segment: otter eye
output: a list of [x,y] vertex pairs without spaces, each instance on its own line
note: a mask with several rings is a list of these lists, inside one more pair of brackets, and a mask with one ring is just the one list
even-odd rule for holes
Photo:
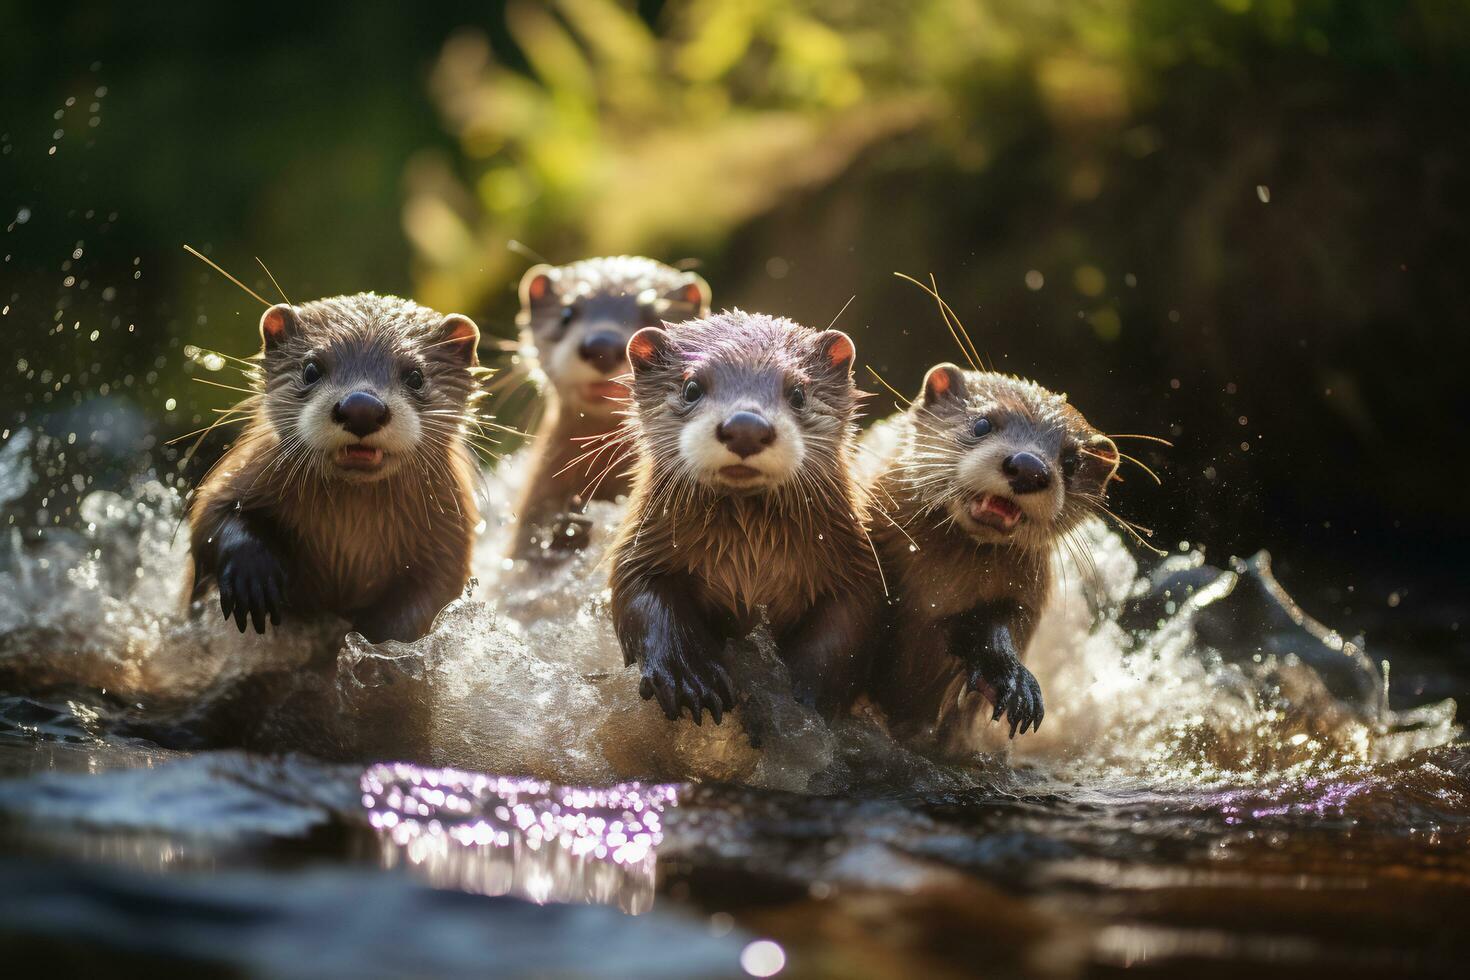
[[973,423],[972,430],[972,435],[976,438],[980,438],[985,436],[991,432],[993,427],[989,419],[983,417],[978,419]]
[[314,360],[307,360],[303,367],[301,376],[303,383],[309,386],[315,384],[320,378],[322,374],[319,364]]
[[410,371],[404,378],[404,384],[410,389],[416,391],[421,390],[424,385],[424,378],[421,371],[416,369]]
[[692,379],[686,382],[682,390],[682,396],[685,402],[691,404],[698,401],[702,396],[704,392],[702,386],[695,380]]
[[788,396],[789,403],[793,409],[800,410],[804,408],[807,400],[803,386],[797,385],[791,391]]
[[575,310],[573,306],[562,306],[561,313],[561,322],[563,326],[569,325],[575,316]]
[[1076,449],[1069,449],[1063,456],[1061,462],[1064,478],[1070,480],[1074,477],[1079,463],[1079,451]]

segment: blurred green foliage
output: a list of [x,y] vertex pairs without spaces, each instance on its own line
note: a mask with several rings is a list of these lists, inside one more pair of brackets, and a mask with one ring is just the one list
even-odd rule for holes
[[[429,155],[411,168],[404,226],[415,250],[417,282],[426,301],[453,308],[478,306],[523,264],[505,245],[517,239],[557,260],[608,252],[716,253],[736,228],[833,179],[873,145],[900,142],[907,152],[896,166],[918,173],[938,167],[982,175],[996,158],[1041,133],[1063,145],[1057,191],[1073,200],[1095,199],[1103,190],[1110,152],[1143,158],[1160,150],[1164,137],[1147,119],[1164,104],[1185,102],[1204,114],[1272,62],[1316,63],[1328,71],[1410,69],[1426,58],[1464,63],[1470,18],[1453,0],[1346,4],[1325,0],[1039,0],[927,0],[898,4],[874,0],[706,0],[670,5],[651,21],[613,0],[517,1],[506,9],[506,25],[520,57],[508,67],[478,30],[460,31],[447,42],[429,81],[433,98],[462,151],[457,161]],[[1100,335],[1117,335],[1118,313],[1105,306],[1089,314]],[[1102,292],[1090,265],[1078,275],[1084,296]]]
[[1463,162],[1470,55],[1470,8],[1447,0],[1080,0],[757,1],[671,4],[647,18],[609,0],[509,4],[507,59],[471,29],[448,40],[431,74],[431,92],[460,152],[424,155],[410,168],[404,218],[420,294],[437,305],[490,310],[507,323],[513,282],[526,262],[506,247],[517,239],[556,262],[609,251],[701,257],[717,300],[824,323],[853,295],[844,325],[856,333],[860,354],[906,391],[933,360],[956,356],[931,309],[892,272],[932,273],[998,364],[1064,389],[1103,427],[1173,436],[1181,449],[1142,452],[1170,484],[1143,507],[1176,509],[1159,522],[1183,538],[1205,510],[1232,548],[1286,533],[1332,542],[1357,533],[1364,512],[1342,494],[1343,467],[1387,512],[1430,524],[1459,508],[1453,480],[1403,482],[1390,461],[1402,452],[1437,458],[1446,383],[1398,384],[1433,362],[1443,312],[1467,307],[1470,291],[1447,255],[1465,256]]
[[191,343],[242,354],[254,345],[258,305],[180,251],[198,245],[264,295],[273,293],[252,258],[264,257],[293,298],[375,288],[476,315],[487,335],[510,336],[523,243],[555,262],[612,251],[701,260],[717,300],[825,325],[839,311],[864,360],[902,391],[914,389],[926,365],[958,354],[924,296],[891,273],[931,273],[993,362],[1063,390],[1100,426],[1173,437],[1174,451],[1139,450],[1166,486],[1121,488],[1124,512],[1169,534],[1243,552],[1269,542],[1297,557],[1366,548],[1433,561],[1445,533],[1470,539],[1457,457],[1468,335],[1455,327],[1469,305],[1470,9],[1462,0],[774,0],[480,2],[412,7],[376,0],[349,5],[262,3],[249,11],[185,4],[0,6],[0,34],[10,40],[0,92],[0,313],[19,371],[0,364],[3,415],[112,452],[118,467],[207,420],[225,392],[188,383],[181,348]]

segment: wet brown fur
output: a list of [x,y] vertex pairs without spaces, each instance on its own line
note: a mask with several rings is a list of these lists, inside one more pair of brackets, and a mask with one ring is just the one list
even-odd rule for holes
[[[263,389],[241,407],[252,415],[243,432],[190,497],[187,514],[191,529],[191,597],[197,601],[216,580],[221,560],[220,545],[243,526],[275,556],[285,574],[285,605],[292,614],[332,613],[343,617],[370,640],[413,639],[424,634],[440,608],[461,594],[468,579],[474,530],[478,517],[473,490],[476,472],[464,433],[480,388],[459,347],[442,342],[443,315],[398,298],[360,294],[312,302],[294,308],[299,328],[282,344],[262,350]],[[290,428],[305,401],[295,385],[307,353],[335,349],[391,374],[398,362],[420,365],[432,392],[421,408],[422,433],[415,451],[394,471],[373,482],[345,482],[302,449]]]
[[[631,500],[610,555],[613,611],[629,662],[643,660],[645,638],[629,625],[643,620],[631,608],[650,587],[672,589],[668,600],[711,627],[697,656],[719,660],[725,638],[745,635],[765,618],[792,673],[797,694],[830,714],[847,705],[866,671],[866,650],[883,596],[875,555],[865,532],[868,502],[853,476],[858,394],[852,382],[849,365],[830,371],[821,362],[821,335],[790,321],[736,310],[666,328],[674,350],[660,367],[639,372],[634,383],[635,414],[628,423],[639,454]],[[802,423],[807,452],[795,479],[764,492],[741,494],[695,482],[681,468],[677,445],[682,424],[674,404],[681,379],[697,371],[725,372],[731,384],[765,370],[805,378],[812,410]]]
[[[615,256],[589,259],[558,267],[539,265],[527,271],[520,286],[521,308],[517,318],[524,342],[535,345],[541,370],[549,383],[544,386],[545,411],[534,433],[528,474],[515,511],[517,519],[513,556],[523,558],[574,548],[581,540],[572,517],[589,500],[615,500],[631,491],[632,471],[625,440],[618,439],[623,401],[596,406],[571,406],[558,393],[560,377],[555,350],[566,329],[579,329],[583,323],[562,324],[562,310],[571,305],[581,321],[605,324],[623,331],[624,340],[639,328],[708,314],[710,292],[701,277],[640,256]],[[544,292],[534,295],[539,277],[545,277]],[[614,374],[624,375],[628,369],[626,357]]]
[[[883,661],[873,692],[897,731],[964,737],[986,699],[971,693],[972,644],[987,645],[986,630],[1003,625],[1011,635],[1016,656],[1022,658],[1052,587],[1052,558],[1056,547],[1078,547],[1068,536],[1099,506],[1117,464],[1116,448],[1094,428],[1061,396],[1024,379],[989,372],[965,371],[962,398],[927,398],[923,391],[907,411],[889,421],[891,443],[877,470],[872,494],[885,515],[874,521],[873,531],[895,600],[890,617],[895,655]],[[1045,452],[1057,465],[1065,490],[1062,506],[1050,526],[1029,525],[1009,543],[982,543],[957,523],[946,506],[970,493],[955,469],[971,447],[963,440],[966,429],[981,415],[1025,433],[1017,438]],[[999,679],[977,685],[990,698]],[[1061,465],[1070,456],[1070,472]]]

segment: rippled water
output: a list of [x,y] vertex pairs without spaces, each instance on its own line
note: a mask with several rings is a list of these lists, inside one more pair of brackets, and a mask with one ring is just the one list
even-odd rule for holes
[[[740,645],[736,680],[749,698],[724,726],[672,724],[638,695],[609,628],[599,539],[570,563],[524,566],[500,558],[505,513],[488,513],[473,586],[418,643],[371,645],[331,624],[295,625],[263,639],[226,629],[212,609],[193,620],[183,612],[178,494],[157,483],[85,495],[64,519],[36,502],[56,479],[53,449],[17,432],[0,451],[0,502],[8,519],[0,588],[0,931],[8,947],[76,964],[207,964],[265,973],[446,971],[730,975],[779,967],[798,975],[891,976],[972,971],[1057,977],[1130,968],[1450,972],[1470,950],[1451,923],[1470,906],[1470,765],[1451,702],[1403,705],[1365,650],[1304,615],[1273,579],[1265,555],[1219,570],[1186,553],[1141,570],[1120,539],[1098,526],[1090,535],[1094,568],[1061,567],[1067,586],[1047,613],[1028,659],[1048,696],[1047,724],[1010,744],[989,726],[960,754],[897,744],[863,711],[831,728],[792,700],[783,667],[760,639]],[[491,500],[513,500],[517,463],[487,486]],[[593,516],[605,527],[620,515],[605,504]]]

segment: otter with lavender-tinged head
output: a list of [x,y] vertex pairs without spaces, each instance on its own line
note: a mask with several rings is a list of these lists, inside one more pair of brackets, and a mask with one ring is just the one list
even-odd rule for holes
[[699,276],[641,256],[611,256],[584,260],[563,266],[538,265],[525,272],[519,287],[521,307],[517,320],[524,341],[535,346],[537,364],[545,378],[546,413],[535,432],[529,473],[517,509],[513,557],[526,558],[566,551],[580,542],[572,515],[589,500],[614,500],[631,488],[620,441],[615,438],[629,390],[620,379],[628,373],[627,342],[640,328],[707,315],[710,301],[709,285]]
[[882,580],[865,530],[866,502],[852,475],[858,393],[851,378],[855,347],[840,330],[812,331],[789,320],[735,310],[673,326],[640,330],[629,343],[634,411],[630,422],[638,456],[632,499],[610,555],[613,618],[627,663],[639,665],[643,698],[655,698],[671,720],[687,709],[697,723],[707,708],[717,724],[738,700],[724,661],[726,642],[767,622],[801,701],[830,716],[848,705],[867,676],[868,650],[883,604]]
[[464,315],[444,315],[399,298],[362,294],[269,308],[259,322],[263,345],[254,377],[258,392],[238,408],[249,420],[240,436],[188,501],[194,601],[216,583],[222,611],[243,632],[250,621],[263,634],[267,618],[278,626],[283,614],[335,613],[371,641],[416,639],[426,633],[436,613],[461,593],[468,579],[476,512],[468,432],[480,388],[476,377],[478,328]]
[[873,693],[897,731],[964,732],[981,709],[974,692],[991,705],[992,720],[1007,716],[1011,736],[1040,725],[1044,712],[1041,688],[1022,660],[1051,587],[1053,551],[1083,519],[1097,511],[1120,460],[1117,448],[1061,396],[1027,380],[988,372],[966,371],[946,362],[929,370],[919,396],[886,434],[875,430],[867,445],[890,439],[877,473],[875,497],[890,509],[889,520],[873,528],[895,597],[892,633],[897,655],[885,660]]

